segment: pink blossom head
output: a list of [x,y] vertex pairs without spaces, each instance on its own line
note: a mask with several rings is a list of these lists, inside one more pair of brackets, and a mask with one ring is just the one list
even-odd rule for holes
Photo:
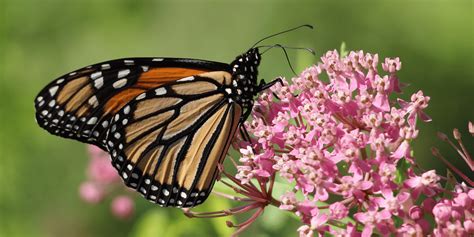
[[[99,154],[92,157],[89,164],[88,169],[88,175],[90,179],[101,183],[110,183],[115,182],[120,180],[116,170],[114,168],[111,164],[110,160],[104,156],[103,156]],[[102,152],[104,151],[99,151]]]
[[134,202],[127,196],[118,196],[116,197],[115,197],[111,204],[111,210],[114,215],[115,216],[121,219],[127,219],[131,217],[133,215],[134,211]]
[[102,187],[101,186],[93,182],[87,181],[89,182],[84,182],[80,185],[79,190],[80,197],[85,201],[91,203],[97,203],[101,201],[104,197],[105,193]]

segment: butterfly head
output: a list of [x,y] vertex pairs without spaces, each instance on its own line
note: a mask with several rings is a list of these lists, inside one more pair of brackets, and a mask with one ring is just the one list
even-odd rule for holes
[[252,48],[248,50],[248,51],[241,55],[237,56],[235,60],[230,64],[232,69],[233,91],[235,91],[235,99],[237,103],[241,104],[244,108],[248,109],[253,106],[253,97],[257,94],[258,86],[257,84],[258,68],[261,59],[261,55],[258,48]]

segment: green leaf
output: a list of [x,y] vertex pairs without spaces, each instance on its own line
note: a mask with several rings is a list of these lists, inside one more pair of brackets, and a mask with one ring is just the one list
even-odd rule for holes
[[340,48],[339,52],[340,50],[340,56],[341,58],[347,56],[348,54],[348,52],[346,48],[346,43],[343,41],[341,44]]

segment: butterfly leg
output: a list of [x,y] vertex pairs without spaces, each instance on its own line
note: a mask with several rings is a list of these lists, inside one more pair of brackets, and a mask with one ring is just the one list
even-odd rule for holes
[[250,143],[252,143],[250,136],[248,132],[245,127],[246,126],[241,125],[240,128],[240,132],[243,139],[244,140]]
[[279,77],[274,80],[268,83],[266,83],[263,79],[260,81],[258,92],[260,92],[266,90],[271,87],[277,83],[280,83],[281,86],[284,86],[283,81],[281,77]]
[[[263,91],[271,87],[277,83],[280,83],[281,86],[285,86],[284,85],[281,77],[278,77],[278,78],[267,84],[263,79],[260,82],[258,93],[259,92]],[[279,100],[280,99],[275,92],[272,92],[273,96]]]

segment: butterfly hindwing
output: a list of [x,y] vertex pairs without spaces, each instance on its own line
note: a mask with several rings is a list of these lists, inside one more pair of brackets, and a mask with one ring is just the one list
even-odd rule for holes
[[149,200],[165,206],[191,207],[199,204],[207,198],[217,175],[217,165],[222,162],[238,125],[242,110],[240,105],[229,100],[226,90],[231,83],[231,75],[224,71],[215,71],[181,79],[176,81],[150,90],[137,96],[116,113],[112,121],[107,137],[107,148],[112,155],[113,163],[126,185],[140,192]]
[[110,125],[111,120],[115,113],[136,96],[150,89],[184,78],[198,74],[218,70],[228,70],[228,65],[220,63],[201,60],[169,58],[130,58],[108,61],[89,66],[64,75],[55,80],[43,89],[35,99],[36,117],[38,124],[52,134],[96,145],[105,150],[105,135]]

